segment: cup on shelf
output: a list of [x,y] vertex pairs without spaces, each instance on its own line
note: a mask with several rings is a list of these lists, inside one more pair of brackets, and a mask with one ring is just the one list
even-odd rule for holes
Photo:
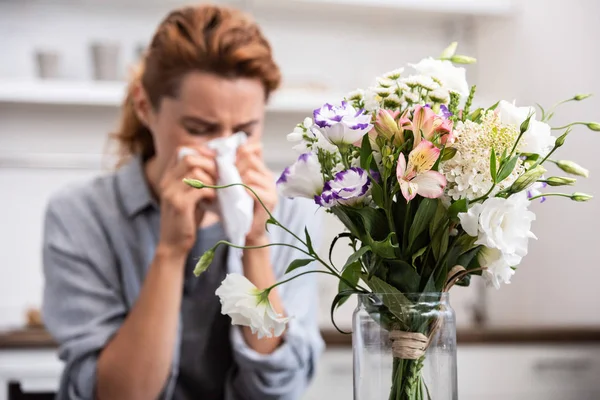
[[37,50],[35,53],[35,57],[38,77],[42,79],[56,79],[60,77],[60,55],[57,51],[41,50]]
[[91,43],[90,47],[93,69],[93,76],[95,80],[110,81],[115,81],[120,80],[120,47],[119,43],[106,41],[104,42],[95,42]]

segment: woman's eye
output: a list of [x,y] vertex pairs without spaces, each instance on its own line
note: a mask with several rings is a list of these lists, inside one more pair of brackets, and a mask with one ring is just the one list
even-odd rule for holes
[[189,134],[194,135],[201,135],[210,134],[210,130],[204,127],[186,127],[186,131],[187,130]]

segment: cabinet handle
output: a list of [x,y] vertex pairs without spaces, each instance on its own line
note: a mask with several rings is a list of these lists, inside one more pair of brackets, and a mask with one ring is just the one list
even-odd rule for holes
[[557,358],[551,359],[539,360],[533,364],[533,368],[536,372],[540,373],[554,371],[564,371],[574,373],[578,373],[590,370],[593,364],[592,359],[582,358]]

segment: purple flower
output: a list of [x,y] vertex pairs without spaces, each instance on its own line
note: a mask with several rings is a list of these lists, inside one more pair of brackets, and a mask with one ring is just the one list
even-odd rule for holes
[[315,197],[315,202],[320,205],[326,207],[331,207],[337,205],[356,206],[354,205],[362,204],[369,192],[371,185],[368,175],[364,169],[354,167],[340,172],[335,175],[334,179],[326,183],[320,196]]
[[[530,199],[535,196],[542,194],[541,188],[542,189],[543,189],[547,187],[547,183],[543,182],[536,182],[532,186],[531,185],[527,191],[527,197]],[[545,202],[547,198],[544,196],[540,198],[540,203],[541,203]]]
[[313,115],[315,124],[320,130],[324,137],[330,142],[336,145],[345,145],[352,144],[360,140],[365,133],[372,129],[371,118],[370,114],[364,114],[364,110],[360,109],[356,109],[350,104],[343,100],[340,105],[334,105],[327,103],[320,108],[314,110]]
[[453,114],[451,113],[446,105],[442,104],[440,107],[440,111],[441,115],[442,116],[446,119],[449,119]]

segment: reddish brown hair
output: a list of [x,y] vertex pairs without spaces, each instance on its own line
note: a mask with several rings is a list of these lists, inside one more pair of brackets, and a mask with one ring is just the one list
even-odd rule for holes
[[181,80],[188,72],[199,71],[212,73],[228,78],[244,77],[260,79],[264,86],[266,97],[279,86],[281,75],[278,67],[273,59],[272,50],[256,23],[240,11],[230,8],[206,5],[194,7],[188,7],[173,11],[162,21],[157,30],[138,70],[130,84],[128,93],[123,106],[119,131],[114,136],[119,144],[119,152],[122,160],[132,155],[140,154],[146,160],[155,154],[154,144],[150,131],[141,122],[134,111],[132,93],[134,86],[140,83],[146,92],[153,109],[158,110],[162,97],[177,97]]

